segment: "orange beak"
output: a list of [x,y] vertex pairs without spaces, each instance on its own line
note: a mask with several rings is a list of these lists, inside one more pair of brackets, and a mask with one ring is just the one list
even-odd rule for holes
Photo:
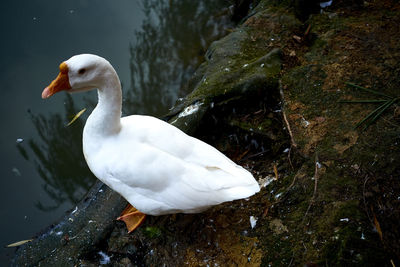
[[43,99],[48,98],[59,91],[71,89],[71,86],[69,82],[68,72],[68,68],[67,64],[64,62],[59,65],[60,72],[56,79],[52,81],[50,85],[45,88],[42,93],[42,97]]

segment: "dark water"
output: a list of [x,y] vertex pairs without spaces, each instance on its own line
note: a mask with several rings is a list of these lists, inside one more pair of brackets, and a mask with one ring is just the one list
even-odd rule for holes
[[[60,93],[47,100],[41,100],[41,91],[58,73],[58,64],[76,53],[94,53],[107,58],[119,73],[124,91],[124,114],[136,113],[160,115],[166,112],[178,98],[186,93],[181,89],[202,60],[205,51],[211,41],[225,34],[230,25],[228,6],[230,1],[200,1],[184,0],[180,1],[144,0],[97,1],[79,0],[63,1],[39,0],[3,1],[0,11],[0,57],[0,107],[2,118],[0,165],[1,170],[0,191],[0,244],[1,248],[0,263],[7,262],[14,249],[4,249],[5,245],[30,238],[36,233],[56,220],[67,210],[73,208],[95,181],[83,159],[81,148],[81,135],[84,121],[96,103],[96,92],[71,95]],[[88,109],[80,119],[70,126],[65,125],[83,107]]]

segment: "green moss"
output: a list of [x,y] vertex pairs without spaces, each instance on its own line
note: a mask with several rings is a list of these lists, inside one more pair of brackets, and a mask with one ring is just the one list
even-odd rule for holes
[[214,67],[215,71],[205,76],[196,89],[188,98],[190,99],[209,98],[214,98],[223,95],[234,95],[239,92],[244,93],[255,88],[266,87],[277,87],[277,75],[280,71],[281,65],[279,50],[273,50],[264,57],[258,58],[251,61],[246,61],[240,58],[231,61],[230,64],[224,65],[219,65]]
[[266,135],[268,130],[271,128],[272,124],[272,119],[267,118],[267,119],[264,120],[260,122],[255,123],[250,121],[246,121],[232,120],[231,123],[232,126],[238,127],[248,132],[252,132],[263,135]]
[[[309,65],[305,65],[294,68],[283,77],[282,80],[284,83],[290,85],[291,87],[290,93],[296,97],[305,99],[316,98],[322,94],[321,86],[327,76],[323,69],[321,64],[309,64]],[[317,93],[319,95],[314,95]]]
[[326,239],[326,244],[322,252],[322,256],[319,262],[321,264],[328,262],[330,266],[347,266],[351,265],[364,266],[373,266],[382,259],[382,252],[376,247],[379,247],[379,243],[377,243],[376,236],[371,235],[370,227],[366,226],[363,222],[366,218],[364,213],[360,209],[358,200],[334,203],[333,206],[329,206],[326,208],[328,215],[326,218],[326,222],[320,223],[319,227],[323,228],[330,227],[334,229],[333,235],[325,237]]
[[153,226],[147,226],[143,231],[145,235],[146,236],[150,238],[156,238],[161,236],[162,234],[162,232],[160,228]]
[[[285,235],[274,235],[267,226],[263,231],[269,232],[264,244],[269,249],[263,261],[264,265],[282,265],[282,259],[291,261],[292,265],[301,265],[307,262],[315,262],[322,266],[373,266],[389,263],[377,234],[373,232],[372,224],[364,211],[375,203],[364,206],[365,198],[363,187],[368,179],[373,179],[370,174],[389,179],[399,173],[399,166],[394,162],[400,162],[399,146],[394,144],[400,143],[398,121],[390,112],[385,115],[393,120],[380,120],[366,132],[354,132],[353,123],[371,108],[366,105],[354,105],[350,107],[338,104],[338,100],[346,95],[342,90],[345,79],[351,76],[373,85],[383,78],[385,86],[393,88],[381,88],[386,93],[397,91],[399,82],[393,62],[389,60],[383,65],[381,61],[392,58],[394,54],[386,55],[386,50],[370,50],[371,47],[387,46],[388,51],[398,46],[386,42],[397,32],[387,33],[381,28],[394,31],[396,22],[382,21],[382,13],[370,15],[365,12],[361,15],[344,17],[341,13],[316,15],[309,20],[316,38],[303,54],[297,49],[296,54],[301,60],[301,65],[290,69],[286,69],[282,79],[285,98],[288,104],[287,113],[298,148],[303,148],[313,142],[315,150],[309,150],[308,168],[299,171],[294,185],[285,195],[284,199],[275,205],[270,219],[279,218],[289,229],[287,240]],[[327,123],[323,127],[307,129],[296,124],[299,114],[308,120],[322,115]],[[318,183],[311,179],[315,171],[314,153],[317,153],[321,167],[318,171]],[[276,192],[286,192],[283,184],[276,183],[266,189]],[[387,191],[378,199],[387,201],[391,192]],[[392,240],[387,246],[394,246],[397,241]],[[381,72],[392,73],[390,77]],[[315,195],[313,185],[317,186]],[[390,226],[389,222],[380,221]],[[391,64],[389,69],[385,64]],[[363,173],[363,168],[369,170]],[[335,73],[341,78],[337,79]],[[271,203],[275,201],[270,197]],[[377,210],[382,210],[378,205]]]
[[345,23],[343,17],[338,15],[339,14],[331,13],[323,13],[321,14],[316,14],[312,15],[308,21],[311,25],[312,26],[312,30],[317,33],[323,33],[327,32],[331,30],[339,31],[340,30],[344,27]]

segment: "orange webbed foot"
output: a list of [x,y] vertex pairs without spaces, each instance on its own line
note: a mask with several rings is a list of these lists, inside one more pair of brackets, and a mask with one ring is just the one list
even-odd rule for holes
[[129,233],[130,233],[136,229],[144,222],[146,216],[147,215],[139,211],[134,207],[132,205],[128,204],[121,214],[117,219],[125,222],[128,232]]

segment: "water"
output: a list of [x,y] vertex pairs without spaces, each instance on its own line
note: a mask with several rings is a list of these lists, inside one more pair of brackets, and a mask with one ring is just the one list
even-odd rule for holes
[[[1,49],[0,58],[0,107],[2,118],[0,165],[1,170],[0,191],[0,244],[1,248],[0,263],[7,262],[14,249],[3,249],[7,244],[29,238],[59,218],[66,210],[74,208],[93,183],[94,179],[84,162],[81,149],[81,132],[86,118],[96,104],[96,92],[71,95],[60,93],[47,100],[41,100],[41,91],[58,75],[58,64],[76,53],[93,53],[103,56],[111,62],[120,76],[124,91],[124,114],[136,113],[158,115],[164,114],[177,98],[185,94],[184,84],[202,60],[204,53],[210,42],[226,33],[226,28],[231,27],[228,17],[228,1],[193,1],[131,0],[109,1],[105,0],[93,1],[76,0],[66,1],[34,0],[12,1],[3,1],[0,16]],[[81,118],[67,128],[68,121],[83,108],[88,108]]]

